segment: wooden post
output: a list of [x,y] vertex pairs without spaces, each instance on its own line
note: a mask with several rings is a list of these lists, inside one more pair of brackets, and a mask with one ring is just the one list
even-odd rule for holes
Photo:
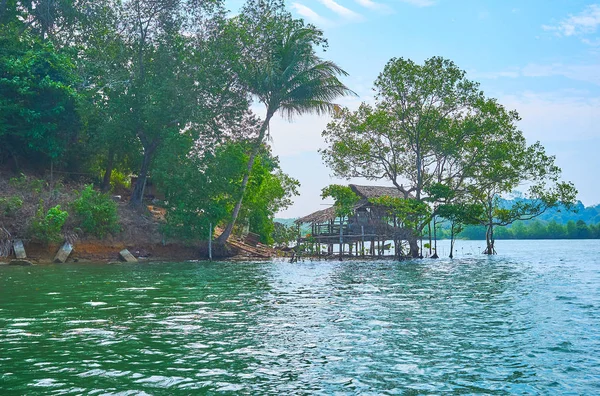
[[340,255],[339,257],[340,261],[342,261],[343,251],[343,221],[341,215],[340,217],[340,232],[339,239],[340,237],[339,244],[340,251],[339,254]]
[[212,261],[212,223],[210,223],[209,228],[209,233],[208,246],[208,250],[209,260]]
[[364,256],[364,237],[365,239],[364,232],[364,225],[361,225],[361,239],[362,243],[361,250],[361,256],[365,257]]

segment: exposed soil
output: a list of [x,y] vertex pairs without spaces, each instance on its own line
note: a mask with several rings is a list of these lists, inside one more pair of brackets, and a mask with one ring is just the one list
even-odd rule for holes
[[[174,261],[208,259],[208,247],[206,241],[192,244],[171,240],[166,240],[160,231],[160,226],[164,219],[165,209],[150,204],[140,209],[131,208],[126,200],[126,195],[121,198],[113,197],[117,203],[121,231],[102,240],[94,239],[82,234],[78,229],[75,217],[70,215],[63,229],[64,239],[73,242],[73,250],[67,261],[80,262],[109,262],[119,260],[119,251],[127,248],[136,258],[155,261]],[[35,263],[48,263],[52,261],[61,244],[43,244],[30,238],[27,231],[42,201],[45,210],[56,205],[68,210],[69,204],[76,198],[77,194],[84,186],[84,182],[74,182],[54,181],[52,188],[48,181],[29,176],[24,177],[0,172],[0,198],[19,197],[23,202],[22,206],[10,213],[0,212],[0,242],[10,246],[10,240],[19,239],[23,240],[28,259]],[[228,258],[236,255],[239,250],[229,244],[221,245],[213,243],[213,259]],[[0,261],[7,261],[0,250]]]

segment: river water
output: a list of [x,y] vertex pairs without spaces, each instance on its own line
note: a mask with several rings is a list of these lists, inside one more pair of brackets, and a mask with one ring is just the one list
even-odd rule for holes
[[[507,394],[600,394],[600,241],[497,241],[498,256],[486,257],[478,253],[484,242],[458,242],[455,260],[380,261],[248,262],[42,265],[30,267],[0,267],[0,389],[2,394],[192,394],[215,393],[250,394],[436,394],[445,392]],[[448,248],[442,241],[439,252]]]

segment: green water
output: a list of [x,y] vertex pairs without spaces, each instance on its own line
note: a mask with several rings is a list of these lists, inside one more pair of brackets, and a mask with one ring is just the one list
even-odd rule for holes
[[430,393],[555,394],[600,394],[600,243],[596,241],[498,241],[499,256],[489,258],[476,254],[482,242],[460,242],[457,248],[458,259],[422,260],[411,262],[287,262],[114,264],[74,264],[25,267],[0,267],[0,388],[3,394],[190,394],[221,393],[244,394],[425,394]]

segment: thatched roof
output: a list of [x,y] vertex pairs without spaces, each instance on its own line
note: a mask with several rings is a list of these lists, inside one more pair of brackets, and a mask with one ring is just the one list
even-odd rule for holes
[[309,223],[322,223],[326,221],[331,220],[336,218],[335,207],[331,207],[317,211],[294,221],[296,224]]
[[367,199],[376,198],[384,196],[389,196],[395,198],[399,198],[403,199],[404,195],[395,187],[371,186],[362,186],[353,184],[349,184],[349,187],[362,199]]
[[[404,199],[404,195],[395,187],[372,186],[361,186],[353,184],[349,184],[349,187],[359,196],[360,200],[354,207],[354,210],[367,204],[369,199],[385,196]],[[324,222],[337,219],[334,206],[317,211],[294,221],[296,224],[309,223],[324,223]]]

